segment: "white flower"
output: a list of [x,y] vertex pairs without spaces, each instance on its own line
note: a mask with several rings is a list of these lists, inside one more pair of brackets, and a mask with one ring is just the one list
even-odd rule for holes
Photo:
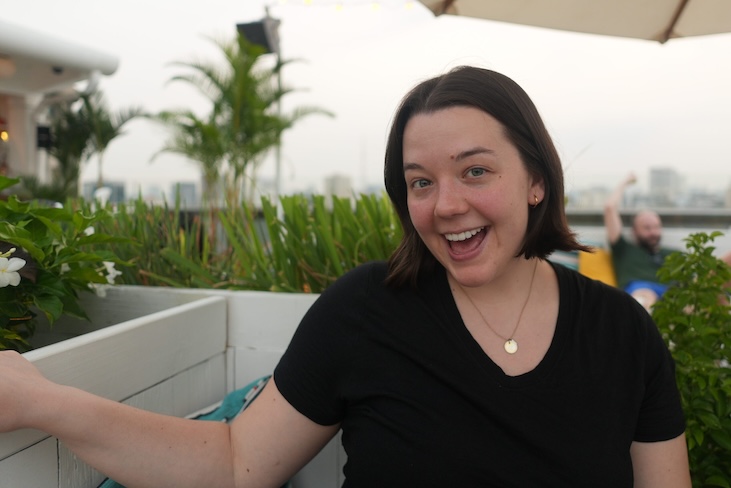
[[109,285],[105,285],[93,283],[91,283],[90,286],[97,296],[101,298],[105,298],[107,294],[106,292],[109,287]]
[[117,276],[122,275],[122,272],[115,269],[115,262],[105,261],[103,263],[105,267],[106,271],[106,278],[109,284],[114,284],[115,280]]
[[18,286],[21,280],[18,271],[24,267],[27,262],[23,259],[14,257],[9,259],[5,257],[0,257],[0,288],[10,285],[14,286]]

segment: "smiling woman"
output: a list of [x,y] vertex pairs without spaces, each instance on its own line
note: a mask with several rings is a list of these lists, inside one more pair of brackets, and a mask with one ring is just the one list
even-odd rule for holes
[[583,250],[565,223],[562,168],[553,144],[528,94],[509,78],[488,69],[462,67],[420,83],[406,95],[397,111],[387,143],[385,185],[404,227],[403,240],[389,260],[368,262],[348,272],[323,291],[305,315],[267,385],[252,404],[229,425],[181,420],[138,410],[50,382],[14,354],[0,354],[0,431],[32,426],[58,437],[83,459],[127,486],[279,486],[310,460],[339,430],[348,459],[344,469],[347,488],[382,486],[587,486],[613,488],[690,487],[683,417],[670,354],[649,314],[629,295],[546,259],[554,250]]

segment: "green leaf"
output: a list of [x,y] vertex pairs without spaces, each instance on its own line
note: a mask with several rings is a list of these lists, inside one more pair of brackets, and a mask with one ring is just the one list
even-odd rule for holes
[[705,486],[713,486],[727,488],[731,488],[731,483],[728,479],[723,477],[719,475],[713,475],[705,479]]
[[35,306],[44,313],[50,324],[54,323],[59,318],[60,318],[64,310],[63,302],[56,296],[50,295],[46,295],[44,296],[34,296],[34,302]]
[[720,430],[720,425],[718,430],[710,430],[709,433],[710,437],[721,447],[727,451],[728,451],[727,455],[731,457],[731,431],[727,430]]

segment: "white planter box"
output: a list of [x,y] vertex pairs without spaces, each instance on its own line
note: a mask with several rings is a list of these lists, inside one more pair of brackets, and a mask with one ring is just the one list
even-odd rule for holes
[[[88,298],[86,310],[94,320],[94,326],[73,321],[67,327],[58,322],[52,331],[39,331],[38,340],[43,343],[79,332],[84,334],[25,353],[47,377],[57,382],[74,386],[108,398],[164,413],[181,416],[220,400],[226,393],[226,302],[224,298],[193,294],[155,293],[144,287],[116,287],[109,290],[106,299]],[[75,488],[97,486],[104,477],[80,462],[57,440],[37,431],[25,430],[0,436],[0,487]]]
[[[184,416],[221,400],[227,393],[272,372],[302,317],[318,295],[122,286],[110,288],[106,300],[90,297],[85,307],[95,326],[77,321],[50,330],[40,330],[35,343],[44,344],[69,337],[61,342],[41,347],[26,354],[50,379],[143,408],[177,416]],[[77,459],[57,440],[37,431],[22,431],[0,435],[0,488],[32,487],[37,488],[75,488],[96,487],[105,478]],[[306,467],[293,479],[294,488],[338,488],[342,483],[342,467],[346,457],[337,437]]]

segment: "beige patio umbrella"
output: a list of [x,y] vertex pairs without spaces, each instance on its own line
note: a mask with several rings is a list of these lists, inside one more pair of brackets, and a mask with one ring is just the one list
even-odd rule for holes
[[450,14],[570,31],[651,40],[663,43],[672,38],[706,35],[731,32],[731,0],[421,0],[435,15]]

